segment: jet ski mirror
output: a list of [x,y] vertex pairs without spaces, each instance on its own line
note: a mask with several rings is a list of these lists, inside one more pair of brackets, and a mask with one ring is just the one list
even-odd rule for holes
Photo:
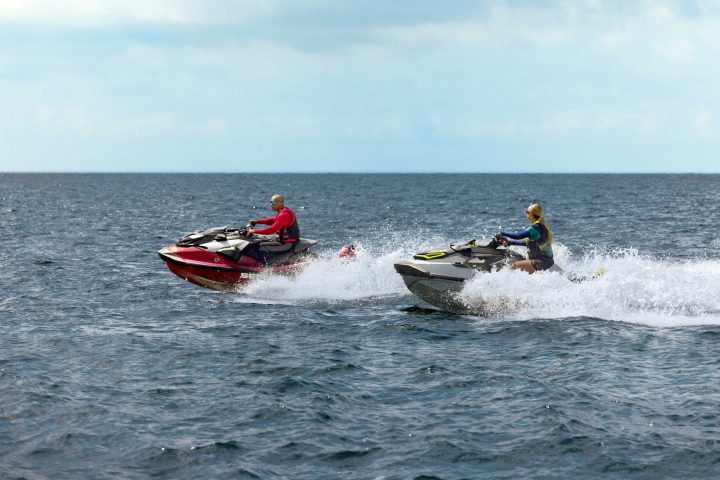
[[462,243],[451,244],[450,247],[451,250],[457,252],[470,252],[473,246],[474,248],[475,244],[475,239]]

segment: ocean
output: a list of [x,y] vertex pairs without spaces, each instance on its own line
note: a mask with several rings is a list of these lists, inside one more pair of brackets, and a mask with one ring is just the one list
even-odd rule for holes
[[[2,236],[0,294],[0,479],[234,478],[263,479],[596,479],[720,478],[720,253],[720,175],[440,174],[16,174],[0,173],[0,232]],[[246,224],[247,219],[273,215],[268,200],[276,192],[297,212],[304,237],[317,239],[320,258],[293,277],[265,276],[240,291],[228,294],[197,287],[173,275],[155,253],[190,231],[213,226]],[[584,276],[603,266],[608,272],[596,280],[577,284],[558,274],[528,274],[507,270],[475,277],[461,294],[470,301],[481,299],[490,307],[483,315],[455,315],[434,309],[410,294],[392,264],[422,250],[471,239],[485,240],[502,228],[525,228],[525,207],[541,202],[555,238],[556,264]],[[356,244],[360,253],[354,262],[336,257],[343,244]]]

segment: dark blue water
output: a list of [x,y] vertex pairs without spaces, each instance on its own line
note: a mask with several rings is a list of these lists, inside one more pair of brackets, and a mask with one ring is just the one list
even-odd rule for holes
[[[720,476],[720,260],[717,227],[720,222],[720,176],[542,175],[48,175],[0,174],[0,263],[0,478],[381,478],[385,479],[536,478],[714,478]],[[603,265],[609,272],[594,282],[575,284],[560,276],[503,271],[471,281],[464,294],[495,306],[489,316],[457,316],[429,309],[407,292],[391,263],[423,248],[492,235],[499,226],[522,228],[527,204],[541,201],[555,235],[558,263],[567,270],[587,273]],[[241,293],[219,293],[191,285],[170,274],[155,252],[189,231],[271,214],[267,198],[281,192],[299,215],[304,236],[319,239],[320,260],[294,278],[265,277]],[[355,263],[334,259],[337,249],[351,241],[363,249]]]

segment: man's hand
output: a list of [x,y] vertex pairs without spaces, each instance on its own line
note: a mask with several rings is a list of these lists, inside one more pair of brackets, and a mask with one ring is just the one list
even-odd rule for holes
[[252,229],[247,229],[247,235],[249,236],[254,234],[254,230]]
[[252,219],[249,221],[249,225],[251,226],[255,226],[257,222],[257,220],[256,219]]
[[499,241],[502,245],[506,246],[509,245],[509,239],[501,236],[500,238],[499,236]]

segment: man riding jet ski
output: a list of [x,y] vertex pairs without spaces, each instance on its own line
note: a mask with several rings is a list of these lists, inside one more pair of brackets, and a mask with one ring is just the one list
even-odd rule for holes
[[[277,216],[258,220],[253,219],[248,226],[240,228],[220,227],[194,232],[183,237],[175,244],[162,249],[158,253],[173,273],[192,283],[209,288],[221,290],[232,290],[264,271],[282,273],[296,270],[300,264],[316,255],[308,249],[318,242],[301,238],[296,213],[284,205],[283,195],[274,195],[271,200],[271,208],[277,212]],[[251,229],[256,223],[271,224],[268,228],[257,230]],[[259,235],[278,233],[276,238]]]
[[[258,224],[271,225],[267,228],[255,230],[249,228],[247,232],[250,235],[256,234],[261,235],[269,235],[277,233],[277,236],[273,245],[274,249],[270,252],[265,248],[260,248],[261,243],[256,243],[250,246],[248,254],[259,258],[267,262],[270,256],[276,256],[282,252],[291,251],[300,239],[300,229],[295,212],[284,204],[284,196],[277,194],[270,199],[271,208],[278,214],[276,216],[263,219],[252,219],[249,224],[251,228]],[[269,246],[273,239],[267,237],[261,246]]]
[[174,244],[159,250],[158,254],[172,272],[193,284],[217,290],[233,290],[264,272],[285,273],[295,272],[306,261],[317,256],[310,249],[318,241],[300,238],[288,249],[286,245],[260,237],[255,237],[249,233],[249,227],[236,228],[225,226],[194,232],[184,236]]

